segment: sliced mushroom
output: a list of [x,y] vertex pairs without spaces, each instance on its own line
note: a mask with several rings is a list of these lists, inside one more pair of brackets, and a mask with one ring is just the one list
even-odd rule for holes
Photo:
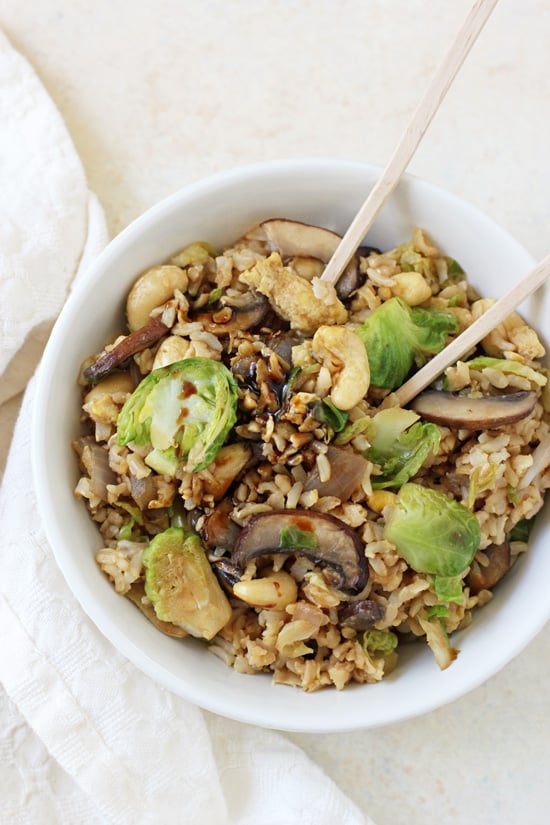
[[373,254],[379,255],[382,254],[380,249],[376,247],[370,246],[360,246],[357,251],[360,258],[366,258]]
[[154,318],[142,327],[128,335],[111,350],[102,354],[96,361],[84,370],[83,377],[90,383],[95,383],[101,380],[121,364],[135,354],[157,341],[168,332],[168,327],[162,322],[161,315]]
[[306,557],[324,569],[326,578],[330,585],[341,591],[354,594],[360,592],[366,584],[368,571],[363,545],[355,532],[338,518],[313,511],[296,509],[267,512],[254,516],[243,530],[234,548],[232,556],[234,563],[242,570],[252,558],[265,555],[297,553]]
[[[270,219],[261,224],[267,236],[269,250],[279,252],[284,257],[316,258],[326,264],[332,257],[341,240],[341,236],[331,230],[321,227],[287,219]],[[362,280],[357,262],[357,256],[354,256],[336,286],[337,294],[341,301],[347,298],[360,286]]]
[[326,262],[331,258],[342,237],[331,230],[302,222],[280,218],[265,220],[261,225],[267,235],[269,251],[278,251],[282,257],[311,257]]
[[180,627],[169,622],[162,621],[157,617],[152,603],[148,600],[144,602],[145,593],[144,586],[141,582],[136,582],[125,595],[149,620],[156,628],[167,635],[177,638],[183,638],[187,636],[187,632]]
[[212,568],[224,590],[231,596],[233,596],[233,588],[240,580],[241,576],[241,572],[227,557],[222,557],[212,562],[211,563]]
[[269,309],[269,302],[265,296],[253,291],[249,295],[249,301],[243,305],[235,306],[226,305],[211,312],[200,312],[193,316],[192,320],[201,322],[205,330],[218,336],[226,336],[234,332],[251,329],[259,325],[265,317]]
[[363,257],[367,257],[372,253],[380,254],[380,250],[374,247],[366,246],[362,246],[357,250],[355,258],[355,266],[349,265],[348,266],[336,284],[336,290],[338,297],[342,300],[349,298],[358,288],[362,286],[365,280],[365,276],[361,272],[359,265],[359,259]]
[[357,630],[366,630],[372,627],[378,621],[384,618],[385,613],[385,609],[383,605],[371,599],[360,599],[360,600],[343,604],[338,611],[338,618],[340,623],[350,626]]
[[321,482],[317,464],[309,474],[304,486],[305,491],[316,489],[320,496],[337,496],[343,500],[347,500],[359,487],[369,466],[369,462],[362,456],[352,450],[337,447],[329,446],[326,455],[331,467],[331,476],[327,481]]
[[495,428],[521,420],[532,412],[536,404],[537,396],[535,392],[524,391],[506,395],[470,397],[441,391],[429,390],[419,395],[410,406],[424,419],[453,428],[461,428],[473,430]]
[[223,499],[205,519],[200,532],[205,546],[209,549],[219,548],[232,549],[242,529],[229,517],[233,507],[230,499]]
[[268,347],[274,351],[278,357],[289,366],[292,364],[292,351],[293,347],[302,343],[304,339],[302,335],[296,331],[290,330],[280,330],[272,334],[266,341]]
[[231,364],[231,370],[233,374],[241,378],[246,385],[250,387],[256,388],[256,369],[260,355],[255,353],[236,358]]
[[492,544],[482,551],[486,555],[489,562],[487,566],[483,566],[474,559],[469,573],[466,578],[466,582],[469,587],[472,594],[476,595],[482,590],[491,589],[503,578],[510,568],[511,560],[511,551],[509,542],[507,540],[499,545]]

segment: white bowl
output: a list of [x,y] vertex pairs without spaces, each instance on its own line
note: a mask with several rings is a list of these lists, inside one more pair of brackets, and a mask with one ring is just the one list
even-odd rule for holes
[[[461,654],[448,670],[440,672],[429,649],[420,643],[401,655],[398,669],[380,684],[350,687],[341,692],[327,689],[309,695],[298,689],[272,685],[270,675],[241,675],[230,669],[195,640],[177,641],[160,634],[131,603],[114,592],[96,566],[94,555],[102,541],[85,508],[72,494],[79,473],[70,441],[78,434],[80,392],[76,380],[83,358],[100,349],[107,338],[123,328],[123,308],[128,287],[142,270],[165,259],[190,241],[203,238],[219,248],[262,219],[281,215],[344,231],[381,171],[371,165],[335,160],[292,160],[259,164],[233,170],[186,187],[148,211],[111,242],[74,289],[51,335],[39,372],[33,428],[34,476],[41,514],[54,554],[70,588],[90,618],[119,651],[157,682],[194,703],[221,715],[267,727],[304,732],[328,732],[380,726],[419,715],[455,700],[488,679],[524,648],[550,617],[547,583],[550,578],[550,556],[542,546],[549,541],[549,506],[539,516],[530,549],[496,590],[495,599],[477,613],[470,628],[452,637]],[[408,239],[416,224],[425,228],[445,253],[458,259],[482,295],[498,296],[532,267],[532,258],[515,240],[483,214],[447,192],[412,177],[406,177],[383,210],[367,238],[370,244],[386,249]],[[550,317],[548,289],[521,309],[541,333],[544,319]]]

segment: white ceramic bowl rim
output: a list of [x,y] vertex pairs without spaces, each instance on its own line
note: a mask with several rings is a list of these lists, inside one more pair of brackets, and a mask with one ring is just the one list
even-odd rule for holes
[[[120,318],[127,286],[145,268],[167,258],[175,249],[196,238],[227,243],[258,220],[283,215],[331,225],[343,232],[381,170],[369,164],[324,158],[282,160],[236,168],[187,186],[147,211],[112,241],[75,286],[52,332],[38,372],[32,430],[34,479],[40,513],[55,558],[77,600],[96,626],[124,656],[163,686],[206,709],[245,722],[287,730],[327,732],[379,726],[414,717],[454,700],[486,681],[524,648],[550,617],[550,602],[540,581],[550,575],[550,566],[542,552],[542,532],[548,523],[548,506],[538,524],[532,550],[500,585],[498,595],[480,614],[472,626],[452,639],[462,650],[456,662],[445,672],[438,671],[429,651],[404,653],[398,670],[377,686],[354,686],[341,692],[326,690],[311,694],[271,684],[269,677],[239,675],[208,654],[193,640],[179,643],[160,635],[128,601],[117,596],[97,570],[91,549],[102,543],[81,502],[75,502],[72,494],[77,466],[68,441],[77,433],[78,411],[76,376],[83,357],[101,348],[107,334],[116,330],[116,317]],[[386,247],[402,241],[417,222],[422,223],[447,253],[456,255],[483,294],[501,294],[507,278],[520,277],[532,266],[532,258],[520,245],[483,213],[435,186],[407,175],[377,220],[368,241]],[[539,300],[522,308],[540,331],[548,308]],[[181,243],[175,242],[174,224],[180,213],[186,218]],[[452,224],[453,250],[445,249],[445,229]],[[101,320],[102,303],[94,290],[100,284],[107,320]],[[219,233],[215,239],[208,234],[208,223]],[[122,273],[119,285],[112,279],[118,268]],[[193,228],[193,223],[207,228],[205,233]]]

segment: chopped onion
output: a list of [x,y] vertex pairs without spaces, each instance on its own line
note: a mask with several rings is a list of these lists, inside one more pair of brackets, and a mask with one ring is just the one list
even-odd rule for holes
[[322,482],[317,464],[309,474],[304,487],[305,491],[317,490],[320,496],[335,496],[342,500],[347,500],[359,487],[370,465],[364,457],[354,452],[335,447],[329,446],[326,453],[331,469],[330,479]]
[[550,463],[550,435],[543,438],[533,453],[533,463],[519,483],[518,488],[522,489],[528,486],[535,478],[543,473]]
[[138,478],[131,473],[129,474],[130,482],[130,488],[132,497],[138,506],[140,510],[144,510],[148,508],[149,503],[157,497],[157,493],[153,477],[150,475],[144,478]]
[[109,457],[107,449],[96,443],[92,437],[85,437],[80,440],[78,447],[82,463],[90,479],[90,492],[99,499],[103,501],[107,501],[107,485],[117,483],[117,476],[111,469],[109,465]]

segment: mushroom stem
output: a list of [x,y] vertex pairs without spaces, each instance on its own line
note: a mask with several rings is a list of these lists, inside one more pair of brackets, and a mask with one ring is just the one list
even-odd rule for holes
[[111,350],[102,354],[95,362],[85,369],[83,375],[84,379],[90,383],[96,383],[105,377],[118,366],[132,356],[158,340],[168,332],[168,327],[162,322],[162,315],[154,318],[141,328],[129,334]]

